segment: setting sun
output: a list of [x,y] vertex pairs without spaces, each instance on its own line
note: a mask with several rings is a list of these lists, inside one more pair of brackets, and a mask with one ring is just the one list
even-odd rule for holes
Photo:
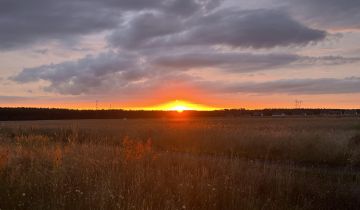
[[185,106],[178,105],[180,106],[176,106],[170,109],[171,110],[172,110],[176,111],[180,113],[184,111],[184,110],[188,110],[189,109]]
[[180,113],[187,110],[207,111],[212,110],[216,110],[217,108],[212,107],[204,105],[181,100],[180,100],[171,101],[171,102],[144,108],[147,110],[159,110],[176,111]]

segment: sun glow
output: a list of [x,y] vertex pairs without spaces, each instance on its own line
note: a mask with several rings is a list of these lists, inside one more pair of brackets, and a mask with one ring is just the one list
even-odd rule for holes
[[185,106],[178,105],[180,106],[176,106],[170,109],[171,110],[172,110],[176,111],[180,113],[184,111],[184,110],[188,110],[189,109]]
[[177,100],[173,101],[155,106],[144,108],[147,110],[159,110],[176,111],[180,113],[187,110],[207,111],[212,110],[216,110],[217,108],[212,107],[200,104],[193,103],[186,101],[180,100]]

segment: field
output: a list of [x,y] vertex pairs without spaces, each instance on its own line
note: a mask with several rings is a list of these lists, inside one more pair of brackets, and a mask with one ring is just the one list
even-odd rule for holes
[[193,209],[358,209],[360,205],[360,120],[355,118],[237,118],[215,119],[183,119],[109,120],[30,121],[24,122],[0,122],[0,209]]

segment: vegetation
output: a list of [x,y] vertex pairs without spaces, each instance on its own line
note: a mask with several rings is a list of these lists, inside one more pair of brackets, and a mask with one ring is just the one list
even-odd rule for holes
[[[84,110],[45,108],[0,108],[0,121],[23,120],[54,120],[77,119],[139,119],[150,118],[154,119],[171,118],[179,118],[177,111],[155,111],[133,110],[119,110],[115,109],[105,110]],[[257,110],[235,109],[224,109],[226,110],[202,111],[196,111],[188,110],[183,112],[182,115],[187,117],[198,118],[230,117],[259,116],[269,117],[270,116],[316,116],[327,116],[325,117],[333,116],[337,117],[340,116],[355,117],[360,115],[360,109],[269,109]]]
[[206,119],[181,118],[173,119],[37,121],[15,122],[0,122],[0,209],[6,209],[357,209],[360,205],[360,121],[355,118],[210,118]]

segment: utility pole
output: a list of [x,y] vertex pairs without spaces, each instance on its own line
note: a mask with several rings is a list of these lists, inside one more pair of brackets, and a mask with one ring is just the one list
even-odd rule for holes
[[303,101],[299,100],[296,99],[295,102],[295,109],[301,109],[301,108]]

